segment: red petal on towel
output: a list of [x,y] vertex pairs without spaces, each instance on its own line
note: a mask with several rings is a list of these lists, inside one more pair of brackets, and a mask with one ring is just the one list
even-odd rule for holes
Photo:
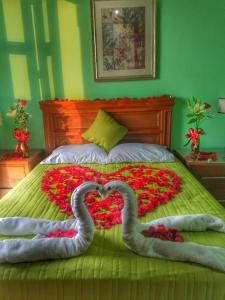
[[175,242],[184,242],[184,239],[180,232],[178,230],[170,228],[166,228],[163,224],[161,224],[157,226],[151,226],[147,229],[142,231],[141,233],[146,237],[153,238],[158,238],[162,240],[167,240]]
[[77,232],[75,230],[71,229],[65,231],[59,228],[58,228],[54,231],[49,233],[46,237],[50,238],[54,238],[63,237],[71,238],[75,236],[76,236]]

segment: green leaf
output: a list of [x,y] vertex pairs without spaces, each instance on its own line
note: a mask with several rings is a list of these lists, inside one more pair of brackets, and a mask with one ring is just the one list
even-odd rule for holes
[[193,117],[194,115],[190,113],[186,114],[187,117]]
[[191,139],[190,139],[183,145],[186,146],[190,143]]
[[189,120],[188,123],[189,124],[195,123],[196,121],[197,120],[193,118]]
[[193,97],[193,102],[196,104],[198,102],[197,98]]
[[190,107],[191,107],[191,100],[189,99],[187,99],[187,106]]

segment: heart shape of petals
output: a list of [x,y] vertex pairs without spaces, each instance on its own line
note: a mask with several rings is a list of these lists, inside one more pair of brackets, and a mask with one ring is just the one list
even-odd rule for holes
[[[154,168],[144,165],[126,166],[112,173],[101,173],[91,168],[77,165],[79,166],[69,166],[59,167],[46,172],[42,179],[41,185],[42,191],[46,192],[50,201],[54,202],[58,206],[59,210],[69,216],[73,215],[70,203],[71,195],[75,188],[86,181],[93,181],[103,185],[112,180],[119,180],[127,183],[134,191],[137,197],[138,209],[138,217],[143,216],[147,213],[152,211],[162,204],[166,203],[176,194],[180,191],[181,179],[173,172],[167,169]],[[94,221],[96,228],[101,229],[107,229],[116,224],[121,224],[121,210],[123,207],[123,200],[119,192],[114,191],[106,198],[102,200],[97,191],[86,193],[85,199],[85,203]]]

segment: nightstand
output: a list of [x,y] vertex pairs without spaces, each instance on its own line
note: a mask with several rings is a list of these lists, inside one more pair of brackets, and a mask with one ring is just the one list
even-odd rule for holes
[[5,194],[12,188],[22,179],[43,159],[44,155],[44,151],[42,150],[31,150],[30,153],[30,157],[28,158],[14,158],[9,156],[14,152],[11,150],[0,150],[0,198]]
[[217,158],[218,159],[214,161],[210,160],[203,161],[197,160],[192,160],[186,157],[190,151],[190,149],[177,149],[175,154],[187,167],[195,176],[206,188],[219,202],[225,206],[225,166],[224,149],[214,149],[206,150],[204,151],[216,152]]

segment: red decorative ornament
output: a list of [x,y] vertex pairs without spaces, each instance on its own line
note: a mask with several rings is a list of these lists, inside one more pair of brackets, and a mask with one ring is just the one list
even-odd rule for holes
[[[46,172],[42,179],[41,186],[42,190],[48,194],[50,201],[55,202],[59,209],[67,215],[69,216],[73,216],[70,201],[71,195],[74,189],[85,181],[92,181],[104,184],[112,180],[119,180],[125,182],[133,189],[137,196],[138,200],[138,216],[143,216],[147,213],[157,208],[158,206],[167,202],[176,194],[180,191],[180,187],[181,179],[174,173],[167,169],[162,169],[154,168],[144,165],[138,165],[134,166],[126,166],[112,173],[102,173],[90,168],[82,166],[69,166],[56,168]],[[106,229],[111,227],[116,224],[121,224],[121,210],[123,206],[123,200],[121,196],[117,191],[113,191],[108,197],[103,200],[100,197],[97,191],[88,192],[85,197],[85,203],[88,208],[89,212],[92,217],[97,228],[102,228]]]
[[18,142],[17,143],[15,151],[16,154],[20,154],[21,153],[23,157],[29,157],[30,153],[28,146],[29,132],[30,131],[24,130],[20,130],[17,128],[16,128],[13,133],[14,138],[16,138]]
[[198,153],[198,160],[208,160],[215,161],[217,160],[217,156],[216,152],[210,152],[202,151]]

